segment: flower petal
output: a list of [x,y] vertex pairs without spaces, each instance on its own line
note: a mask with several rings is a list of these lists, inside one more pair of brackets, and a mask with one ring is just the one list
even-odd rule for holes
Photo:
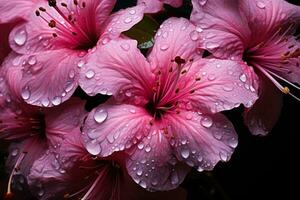
[[208,108],[212,112],[219,112],[225,110],[229,110],[242,104],[243,104],[247,107],[251,107],[257,98],[257,77],[252,68],[246,65],[242,62],[231,61],[229,60],[205,59],[200,59],[193,62],[186,76],[192,78],[188,84],[191,85],[197,85],[193,87],[191,86],[186,86],[194,92],[188,96],[190,103],[196,108]]
[[236,133],[233,126],[227,118],[221,114],[203,114],[182,110],[179,115],[167,115],[166,117],[170,124],[171,124],[168,131],[174,136],[171,143],[176,150],[178,159],[185,162],[192,167],[196,167],[198,171],[207,170],[212,170],[215,165],[220,161],[228,161],[230,158],[238,142]]
[[11,89],[28,103],[33,105],[49,107],[58,105],[70,98],[77,87],[78,77],[78,68],[75,66],[79,59],[77,55],[72,51],[65,49],[60,49],[62,50],[44,52],[40,54],[36,54],[19,56],[13,56],[6,60],[4,64],[8,69],[6,77]]
[[121,151],[129,148],[139,140],[149,134],[150,124],[149,124],[152,118],[144,109],[136,106],[123,104],[124,105],[109,105],[107,102],[106,104],[99,106],[90,113],[87,118],[83,129],[84,137],[84,142],[87,149],[92,155],[108,156],[117,151]]
[[99,42],[100,43],[105,43],[108,38],[113,39],[119,37],[121,33],[128,30],[133,26],[143,19],[144,12],[145,8],[145,5],[141,4],[136,6],[124,9],[121,10],[111,15],[107,20],[104,25],[101,25],[104,27],[101,32],[101,38]]
[[221,58],[227,58],[230,56],[237,56],[241,58],[243,53],[244,48],[244,42],[246,42],[249,37],[251,33],[247,24],[247,22],[244,16],[240,14],[239,7],[239,0],[227,0],[205,1],[199,1],[193,0],[193,11],[191,17],[192,22],[198,26],[199,28],[203,29],[203,35],[205,39],[203,42],[206,49],[214,53],[214,56]]
[[270,81],[263,77],[260,77],[261,82],[260,85],[260,93],[259,98],[251,108],[247,109],[244,113],[244,119],[245,123],[248,127],[253,135],[264,135],[268,134],[277,122],[279,118],[282,106],[282,94]]
[[190,169],[182,164],[184,163],[179,163],[173,154],[172,149],[168,141],[163,132],[158,129],[152,127],[150,135],[139,142],[137,146],[130,152],[130,156],[127,162],[127,168],[128,172],[135,182],[145,189],[152,191],[162,191],[174,189],[178,187],[178,186],[184,179],[189,170]]
[[0,24],[0,30],[1,28],[0,37],[0,45],[1,43],[0,50],[0,66],[4,60],[4,58],[8,55],[11,50],[11,49],[8,42],[8,38],[9,34],[12,29],[16,24],[17,23],[9,23],[5,24]]
[[115,39],[104,45],[99,45],[96,51],[88,57],[87,63],[82,67],[80,79],[80,85],[83,89],[86,92],[90,95],[95,95],[98,93],[110,95],[117,95],[126,96],[122,98],[134,98],[134,96],[143,96],[151,91],[150,86],[154,79],[151,75],[151,70],[149,64],[146,59],[137,48],[137,42],[133,40],[123,39]]
[[0,0],[0,23],[6,23],[14,21],[18,19],[23,19],[27,17],[32,10],[33,12],[33,8],[32,8],[35,2],[39,0],[13,0],[15,1]]
[[182,0],[138,0],[137,4],[141,4],[145,3],[147,8],[146,7],[145,13],[155,13],[160,11],[163,10],[163,3],[168,4],[174,7],[180,7],[182,4]]
[[188,60],[192,58],[197,54],[197,43],[200,39],[200,34],[195,28],[187,19],[181,18],[170,18],[163,23],[155,36],[155,40],[153,48],[148,58],[151,64],[155,68],[160,68],[163,70],[169,70],[168,66],[170,66],[171,61],[175,59],[175,57],[179,56],[183,59]]

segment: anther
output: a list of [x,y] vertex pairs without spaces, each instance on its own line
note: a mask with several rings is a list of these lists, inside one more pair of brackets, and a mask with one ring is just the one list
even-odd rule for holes
[[78,1],[77,0],[73,0],[73,3],[77,6],[78,5]]
[[56,2],[57,4],[56,0],[48,0],[48,3],[50,7],[56,7]]
[[54,28],[56,27],[56,21],[54,20],[50,20],[49,24],[48,22],[49,27]]
[[42,7],[39,7],[39,10],[43,12],[46,12],[46,9]]
[[290,92],[289,88],[288,87],[284,87],[283,89],[282,87],[282,92],[285,94],[289,94]]
[[67,7],[67,4],[65,3],[61,3],[61,6],[66,7]]
[[185,68],[181,73],[181,74],[185,74],[187,71]]
[[183,60],[180,56],[176,56],[174,60],[176,63],[180,65],[181,64],[185,64],[186,62],[184,58]]
[[194,80],[199,81],[202,79],[199,77],[198,77]]
[[191,89],[190,94],[193,94],[195,91],[196,90],[192,90]]
[[58,36],[56,33],[53,33],[52,35],[54,38]]
[[86,3],[84,2],[82,2],[82,7],[85,8],[86,7]]
[[35,12],[36,16],[40,16],[40,13],[37,9]]
[[178,87],[175,91],[176,94],[179,93],[179,89]]

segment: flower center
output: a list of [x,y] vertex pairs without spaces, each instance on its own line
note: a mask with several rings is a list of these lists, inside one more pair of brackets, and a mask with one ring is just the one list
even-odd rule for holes
[[190,69],[193,61],[192,59],[187,61],[179,56],[176,56],[171,62],[169,66],[164,70],[159,69],[156,73],[156,80],[154,85],[152,89],[152,97],[146,105],[146,110],[157,120],[161,119],[162,115],[168,112],[172,112],[179,113],[179,103],[184,101],[186,104],[188,100],[187,96],[193,94],[199,87],[198,82],[200,81],[200,77],[196,76],[194,79],[194,75],[187,75]]
[[82,1],[81,3],[77,0],[70,1],[69,5],[65,3],[57,4],[56,0],[48,0],[48,4],[49,8],[39,7],[39,9],[35,11],[36,16],[41,18],[43,21],[47,23],[48,27],[51,29],[53,38],[57,39],[61,38],[66,44],[73,49],[87,50],[95,46],[98,40],[98,34],[94,31],[94,27],[89,28],[86,23],[89,21],[94,21],[91,19],[85,19],[85,14],[86,2]]

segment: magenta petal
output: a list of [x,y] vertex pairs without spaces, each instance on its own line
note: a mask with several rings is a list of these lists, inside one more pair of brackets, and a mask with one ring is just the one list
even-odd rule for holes
[[88,57],[86,64],[82,64],[81,74],[79,82],[84,91],[90,95],[95,95],[98,93],[110,95],[118,95],[121,93],[126,94],[127,98],[135,96],[133,94],[140,96],[151,91],[150,85],[154,81],[149,64],[146,59],[137,48],[137,42],[133,40],[123,39],[115,39],[104,45],[99,45],[96,51]]
[[180,7],[182,4],[182,0],[138,0],[138,2],[136,3],[140,4],[144,3],[146,4],[146,8],[145,13],[155,13],[160,11],[163,10],[163,3],[168,4],[174,7]]
[[263,77],[261,77],[261,89],[259,98],[253,106],[244,112],[244,120],[250,131],[254,135],[265,135],[269,133],[277,122],[279,118],[282,106],[282,93],[276,88],[275,88],[271,82]]
[[113,39],[119,37],[121,33],[128,30],[136,24],[143,19],[144,12],[145,8],[145,5],[141,4],[136,6],[125,9],[123,9],[111,15],[107,20],[104,25],[104,29],[102,29],[101,33],[102,35],[100,40],[103,44],[109,38]]
[[145,189],[152,191],[162,191],[174,189],[178,187],[178,186],[184,179],[189,170],[189,168],[178,162],[174,155],[172,155],[172,149],[167,139],[162,131],[153,129],[149,136],[140,141],[134,149],[130,153],[130,157],[127,162],[127,168],[128,172],[135,182]]
[[39,1],[40,0],[13,0],[15,1],[0,0],[0,23],[6,23],[14,21],[18,19],[26,19],[31,12],[33,12],[33,8],[35,3]]
[[179,115],[170,115],[166,116],[172,125],[170,128],[169,132],[175,135],[171,143],[176,150],[178,159],[185,162],[192,167],[196,167],[198,171],[207,170],[212,170],[215,165],[220,161],[228,161],[238,143],[237,136],[233,126],[228,119],[221,114],[204,114],[186,111],[181,111]]
[[242,62],[231,61],[229,60],[205,59],[201,59],[194,62],[189,73],[195,77],[194,79],[192,79],[190,84],[194,83],[196,78],[200,79],[198,88],[190,97],[191,102],[195,108],[203,107],[207,108],[212,112],[219,112],[225,110],[229,110],[242,104],[243,104],[247,107],[251,107],[258,97],[257,94],[257,77],[254,72],[252,68],[246,65]]
[[6,76],[10,87],[18,96],[23,98],[29,104],[46,107],[57,106],[71,97],[77,86],[78,78],[78,69],[76,65],[79,59],[77,55],[72,51],[64,49],[55,51],[48,51],[41,54],[37,54],[18,56],[19,55],[13,56],[6,60],[4,65],[8,70]]
[[187,19],[181,18],[170,18],[163,23],[160,28],[157,32],[155,38],[155,42],[151,52],[148,57],[149,61],[153,67],[160,68],[165,70],[169,70],[168,66],[170,66],[171,61],[175,59],[175,57],[179,56],[187,61],[193,58],[197,53],[197,43],[201,38],[200,34],[195,28],[195,26],[190,23]]
[[136,106],[123,104],[124,105],[114,105],[104,104],[94,109],[87,117],[83,131],[84,135],[84,142],[87,149],[91,154],[95,155],[108,156],[115,152],[130,148],[134,144],[135,144],[142,138],[148,135],[150,126],[149,124],[152,118],[144,109]]

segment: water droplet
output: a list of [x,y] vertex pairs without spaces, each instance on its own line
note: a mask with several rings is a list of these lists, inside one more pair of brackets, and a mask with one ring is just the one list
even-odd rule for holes
[[138,144],[138,149],[140,149],[140,150],[144,148],[144,144],[142,142]]
[[102,123],[107,119],[108,115],[107,111],[103,109],[99,109],[95,111],[94,116],[94,120],[98,123]]
[[56,106],[60,104],[62,102],[62,98],[58,96],[56,97],[54,97],[52,101],[52,104]]
[[113,133],[112,135],[111,133],[107,135],[106,138],[111,145],[114,141]]
[[209,117],[204,117],[201,121],[202,126],[207,127],[205,128],[210,128],[213,124],[213,122],[211,118]]
[[265,3],[260,1],[257,1],[256,4],[258,8],[263,9],[266,7]]
[[250,87],[250,91],[253,92],[255,92],[255,88],[251,85]]
[[197,171],[200,172],[204,171],[204,169],[202,167],[198,166]]
[[28,64],[31,65],[35,65],[37,62],[36,57],[32,55],[33,56],[29,56],[28,60]]
[[125,94],[127,97],[131,97],[132,95],[133,94],[129,91],[126,91]]
[[173,171],[171,175],[171,182],[174,186],[175,185],[179,182],[179,179],[176,171]]
[[21,56],[17,56],[19,57],[15,57],[12,62],[12,63],[14,66],[18,66],[21,62]]
[[219,44],[217,43],[209,42],[206,44],[206,48],[210,50],[214,49],[219,47]]
[[17,32],[16,33],[14,37],[14,40],[16,44],[20,46],[24,45],[27,39],[27,32],[25,30],[21,30]]
[[188,113],[186,116],[187,121],[188,120],[191,120],[193,116],[191,113]]
[[154,179],[151,181],[151,183],[154,187],[155,186],[158,184],[158,180]]
[[187,159],[189,157],[190,153],[188,149],[182,149],[181,152],[181,156],[185,159]]
[[142,169],[138,169],[136,173],[137,173],[138,176],[141,176],[143,172]]
[[75,76],[75,71],[74,70],[70,70],[69,74],[69,78],[73,79]]
[[125,19],[124,22],[125,23],[127,24],[132,22],[132,19],[129,17]]
[[150,152],[151,150],[151,148],[148,144],[145,148],[146,153],[147,152]]
[[165,44],[160,47],[160,48],[162,51],[166,51],[169,47],[169,45],[167,44]]
[[10,154],[15,157],[16,156],[19,154],[19,149],[15,148],[17,149],[13,149],[12,153]]
[[88,142],[86,146],[87,151],[91,154],[93,155],[97,155],[101,152],[101,148],[100,145],[99,145],[97,140],[93,140],[89,142]]
[[40,197],[44,195],[44,193],[45,193],[43,189],[42,189],[38,192],[38,196],[40,196]]
[[192,31],[190,34],[190,38],[194,41],[198,40],[199,36],[197,31]]
[[202,6],[204,6],[206,4],[207,0],[198,0],[199,4]]
[[216,76],[213,74],[209,74],[207,78],[208,78],[209,81],[212,81],[216,79]]
[[137,113],[136,112],[136,110],[134,109],[130,109],[129,112],[133,114]]
[[198,162],[202,162],[203,158],[201,155],[197,155],[199,156],[197,158]]
[[132,15],[133,15],[137,12],[133,9],[128,12]]
[[28,100],[30,97],[31,93],[28,88],[29,87],[27,87],[23,89],[21,93],[21,95],[24,100]]
[[222,65],[218,64],[217,63],[216,68],[220,68],[221,66]]
[[224,91],[228,92],[233,91],[234,87],[231,85],[225,85],[222,87]]
[[105,38],[102,40],[102,44],[105,45],[109,42],[109,38]]
[[223,133],[219,131],[215,131],[214,133],[214,137],[218,140],[222,139],[223,134],[221,134]]
[[227,153],[223,152],[220,152],[219,155],[221,160],[225,162],[228,161],[229,157]]
[[244,74],[243,74],[239,77],[241,81],[245,83],[247,80],[247,76]]
[[77,64],[78,69],[79,68],[82,68],[84,66],[85,62],[82,60],[80,60]]
[[130,45],[126,43],[122,43],[124,44],[121,44],[121,48],[126,51],[128,51],[130,49]]
[[196,27],[196,31],[199,33],[203,32],[203,29],[200,27]]
[[48,98],[43,99],[41,100],[41,104],[45,107],[49,106],[50,102]]
[[95,76],[95,72],[91,69],[89,70],[85,73],[86,78],[90,79],[94,77]]
[[232,138],[231,141],[230,139],[228,143],[230,147],[235,148],[236,148],[238,144],[238,140],[236,138]]

